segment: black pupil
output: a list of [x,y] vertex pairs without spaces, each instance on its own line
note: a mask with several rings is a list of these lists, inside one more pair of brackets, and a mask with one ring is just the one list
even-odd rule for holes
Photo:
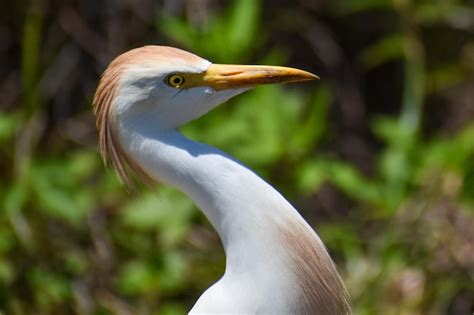
[[180,77],[176,77],[173,79],[173,83],[177,85],[179,85],[181,82],[181,78]]

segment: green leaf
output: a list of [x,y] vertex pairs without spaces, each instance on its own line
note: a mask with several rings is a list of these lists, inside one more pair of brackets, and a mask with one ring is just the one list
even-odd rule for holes
[[[93,208],[94,198],[94,194],[91,187],[87,186],[82,189],[74,189],[79,185],[89,176],[88,172],[93,172],[94,168],[89,164],[88,159],[81,160],[89,154],[82,155],[74,155],[74,158],[68,158],[64,160],[50,160],[38,161],[32,166],[31,185],[35,195],[40,210],[45,213],[54,217],[66,220],[74,224],[80,223],[87,213]],[[75,173],[83,171],[85,173]]]
[[297,175],[297,179],[298,189],[303,192],[308,194],[312,193],[318,189],[323,182],[327,179],[326,164],[322,163],[318,160],[310,160],[301,164],[298,169]]
[[402,124],[397,119],[379,116],[373,120],[372,125],[372,129],[376,136],[380,139],[387,143],[388,145],[402,147],[408,147],[412,145],[416,139],[413,138],[409,130]]
[[174,17],[168,16],[163,16],[158,22],[157,28],[175,41],[188,48],[193,49],[197,49],[197,43],[196,41],[199,37],[196,30],[190,25],[184,21]]
[[118,280],[118,285],[121,291],[127,294],[137,294],[156,291],[158,290],[158,282],[156,278],[156,273],[153,267],[147,263],[143,261],[136,260],[128,263],[124,265],[121,269]]
[[431,71],[426,75],[427,83],[427,93],[441,92],[442,91],[455,86],[464,81],[470,74],[470,70],[463,66],[464,65],[457,63],[454,63],[442,65]]
[[3,113],[4,114],[0,114],[0,142],[5,142],[13,138],[15,134],[15,130],[18,123],[18,119],[16,116]]
[[124,223],[137,229],[144,231],[157,229],[161,235],[161,240],[165,246],[171,245],[183,239],[188,231],[194,211],[194,207],[192,202],[188,197],[169,187],[161,187],[158,195],[153,192],[145,192],[128,203],[120,210],[121,218]]
[[133,261],[123,266],[117,280],[118,285],[121,290],[128,294],[141,294],[149,292],[172,292],[182,286],[186,278],[185,273],[186,264],[183,256],[177,252],[165,252],[159,262],[144,261],[138,260]]
[[380,203],[381,198],[379,189],[377,188],[377,184],[365,177],[356,169],[349,164],[333,161],[332,161],[327,164],[328,174],[328,180],[349,196],[356,200],[359,200],[376,204]]
[[9,262],[5,260],[0,260],[0,286],[8,286],[11,284],[15,277],[15,269],[13,265]]
[[227,30],[227,43],[232,52],[230,57],[237,59],[238,56],[249,51],[252,45],[255,45],[255,41],[259,26],[261,0],[236,0],[231,8],[230,15],[228,19],[228,22],[225,26]]
[[422,164],[427,168],[440,167],[458,171],[460,174],[464,173],[469,166],[472,165],[472,156],[474,153],[474,141],[471,140],[474,138],[474,126],[468,126],[454,137],[446,138],[447,137],[433,139],[430,143],[428,143],[424,149],[423,161]]
[[25,181],[17,182],[11,184],[11,186],[6,191],[3,202],[3,209],[8,213],[12,214],[22,209],[26,202],[28,197],[28,188]]
[[5,227],[1,227],[3,228],[0,228],[0,256],[5,253],[11,250],[16,244],[14,237],[10,230]]
[[324,224],[318,227],[318,232],[324,240],[326,245],[330,248],[336,248],[341,251],[343,251],[346,257],[353,257],[360,254],[361,250],[361,241],[359,237],[356,232],[356,228],[352,224],[346,223],[347,224],[341,223],[328,224]]
[[359,58],[362,63],[367,69],[371,69],[393,60],[395,59],[399,59],[404,57],[404,45],[405,39],[403,34],[392,34],[386,36],[379,41],[375,43],[364,49]]
[[178,252],[174,251],[175,252],[168,252],[164,255],[163,260],[163,267],[161,270],[159,277],[159,281],[160,289],[164,292],[172,292],[180,288],[184,285],[186,277],[185,273],[186,267],[186,262],[183,255]]
[[415,20],[420,24],[424,26],[430,26],[437,23],[443,22],[456,28],[463,28],[468,29],[473,24],[469,22],[471,20],[474,13],[472,6],[459,4],[459,3],[444,1],[426,1],[425,3],[417,4],[415,7]]
[[157,28],[167,36],[186,48],[215,62],[242,62],[253,51],[257,48],[262,41],[263,34],[259,29],[259,25],[261,6],[261,0],[234,0],[226,11],[215,16],[211,14],[203,25],[194,25],[189,21],[184,20],[174,17],[168,16],[160,18],[157,23]]
[[32,284],[36,297],[41,304],[48,305],[64,301],[70,297],[71,293],[70,283],[64,277],[57,273],[55,273],[39,268],[35,268],[28,275],[29,282]]
[[323,136],[327,129],[327,116],[329,108],[329,104],[331,103],[331,96],[327,88],[323,87],[317,90],[314,95],[312,100],[307,108],[305,108],[299,113],[298,121],[295,122],[295,129],[297,128],[297,132],[293,132],[296,130],[288,130],[291,136],[288,146],[289,147],[293,157],[296,158],[309,153]]

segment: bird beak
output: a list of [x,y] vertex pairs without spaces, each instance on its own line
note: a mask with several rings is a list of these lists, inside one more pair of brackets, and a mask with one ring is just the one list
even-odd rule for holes
[[319,79],[319,77],[311,73],[301,70],[287,67],[271,66],[236,65],[235,65],[212,64],[203,75],[202,80],[202,85],[211,87],[216,91],[229,89],[250,88],[258,85],[267,84],[291,82],[296,82]]

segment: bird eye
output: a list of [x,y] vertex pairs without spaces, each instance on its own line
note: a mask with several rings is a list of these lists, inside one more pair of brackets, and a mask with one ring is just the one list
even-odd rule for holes
[[172,74],[167,77],[166,82],[169,85],[173,87],[178,88],[185,83],[185,79],[182,75],[178,74]]

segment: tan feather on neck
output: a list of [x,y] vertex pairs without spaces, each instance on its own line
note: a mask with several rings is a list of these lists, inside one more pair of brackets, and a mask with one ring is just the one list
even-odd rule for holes
[[300,222],[294,222],[291,226],[287,225],[280,227],[280,235],[282,239],[282,243],[286,248],[290,254],[292,266],[292,270],[297,281],[300,291],[296,302],[298,306],[298,313],[310,315],[314,313],[328,315],[344,315],[351,314],[350,304],[348,294],[332,260],[323,244],[315,239],[309,228]]

